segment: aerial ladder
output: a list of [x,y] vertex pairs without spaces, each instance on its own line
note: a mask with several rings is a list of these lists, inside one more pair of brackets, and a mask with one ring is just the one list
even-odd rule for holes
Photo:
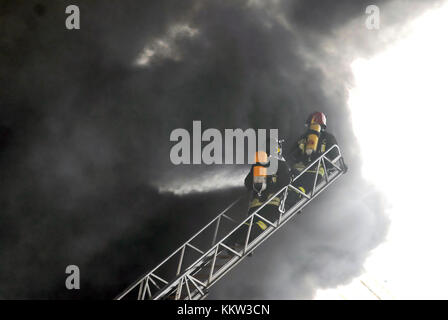
[[[281,201],[276,218],[269,220],[262,215],[269,200],[258,209],[240,222],[230,216],[227,212],[238,203],[242,198],[235,201],[226,208],[188,240],[173,252],[157,266],[142,276],[119,295],[115,299],[148,300],[201,300],[207,297],[212,286],[255,250],[260,245],[295,216],[301,213],[303,208],[316,198],[323,191],[346,172],[346,167],[339,146],[334,145],[318,158],[311,163],[287,185],[283,187],[269,199],[279,197]],[[313,188],[306,193],[299,188],[301,179],[306,171],[312,169],[315,173]],[[255,225],[255,220],[264,222],[267,228],[260,233]],[[319,179],[319,172],[323,171],[323,177]],[[235,241],[240,245],[234,245]]]

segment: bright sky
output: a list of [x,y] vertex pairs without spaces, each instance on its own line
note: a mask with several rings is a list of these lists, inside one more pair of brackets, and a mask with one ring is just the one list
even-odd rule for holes
[[376,185],[388,199],[390,206],[387,213],[392,222],[387,241],[375,250],[365,264],[366,273],[348,285],[328,290],[320,290],[315,299],[377,299],[366,286],[383,299],[448,299],[448,210],[446,205],[448,172],[446,161],[448,153],[447,135],[448,108],[448,3],[442,7],[426,12],[410,24],[411,32],[393,46],[369,60],[355,60],[352,65],[356,86],[350,91],[349,106],[352,112],[353,129],[360,143],[363,161],[363,174],[365,179]]

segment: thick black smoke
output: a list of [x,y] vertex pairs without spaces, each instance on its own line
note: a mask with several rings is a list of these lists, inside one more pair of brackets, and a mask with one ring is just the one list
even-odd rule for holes
[[[334,286],[348,281],[360,273],[367,254],[383,240],[388,226],[381,197],[361,179],[357,142],[352,132],[347,102],[347,88],[351,81],[349,65],[352,58],[382,50],[379,32],[369,34],[363,25],[366,1],[142,1],[4,1],[0,1],[0,186],[0,298],[112,298],[144,271],[155,264],[243,191],[239,188],[207,191],[207,179],[227,170],[224,166],[173,166],[169,161],[170,132],[178,127],[190,129],[193,120],[201,120],[204,128],[277,128],[290,143],[302,132],[304,119],[309,112],[318,109],[328,113],[330,131],[336,134],[350,164],[350,173],[309,208],[307,213],[262,247],[251,260],[245,263],[216,287],[212,298],[310,298],[317,288]],[[386,14],[386,23],[401,25],[417,12],[416,1],[394,2],[402,15]],[[77,264],[81,270],[81,291],[65,290],[65,266]],[[81,30],[65,29],[65,7],[77,3],[81,12]],[[163,194],[159,190],[198,190],[202,192],[182,195]],[[237,185],[238,181],[230,179],[222,185]],[[138,65],[147,48],[152,52]],[[329,42],[336,48],[336,52],[327,51]],[[386,1],[377,1],[379,7],[387,6]]]

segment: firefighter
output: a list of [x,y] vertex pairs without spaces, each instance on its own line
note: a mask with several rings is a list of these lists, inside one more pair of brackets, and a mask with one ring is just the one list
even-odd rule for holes
[[[290,182],[290,176],[288,168],[284,159],[281,155],[281,147],[279,147],[276,154],[269,157],[265,151],[258,151],[255,155],[255,161],[244,181],[245,186],[250,193],[248,216],[260,208],[263,204],[268,203],[262,209],[257,212],[260,216],[274,223],[279,217],[279,207],[281,203],[280,197],[273,197],[275,193]],[[246,222],[244,227],[239,229],[229,238],[228,243],[237,251],[241,250],[245,244],[250,222]],[[255,217],[252,226],[250,233],[249,243],[269,227],[268,223],[259,217]],[[270,165],[270,159],[275,156],[278,161],[277,171],[271,174],[268,169]],[[249,256],[253,255],[250,252]]]
[[[327,125],[325,113],[320,112],[313,112],[307,119],[305,125],[307,129],[306,133],[299,137],[294,148],[289,154],[287,159],[293,175],[296,176],[300,173],[315,160],[337,143],[335,137],[326,131]],[[324,175],[324,168],[316,164],[295,181],[294,184],[299,190],[306,194],[308,194],[312,189],[317,175],[316,185],[318,185]],[[331,160],[335,158],[339,153],[335,150],[327,154],[327,158]]]
[[[279,208],[281,201],[280,196],[274,197],[275,193],[290,182],[289,173],[285,160],[281,157],[280,147],[278,150],[280,157],[276,157],[278,161],[278,165],[277,172],[268,175],[268,169],[270,162],[267,153],[263,151],[256,152],[255,159],[255,164],[253,164],[250,171],[245,179],[245,185],[250,193],[250,197],[248,215],[250,215],[257,210],[268,201],[265,207],[264,207],[257,213],[273,223],[279,218]],[[252,239],[257,235],[266,229],[270,225],[261,219],[256,217],[253,223],[256,228],[252,228],[251,234],[253,234]]]

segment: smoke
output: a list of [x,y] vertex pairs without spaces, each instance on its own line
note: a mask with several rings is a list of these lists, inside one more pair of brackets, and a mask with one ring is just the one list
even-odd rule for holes
[[[357,143],[351,128],[350,115],[346,103],[351,80],[349,66],[354,57],[373,54],[395,39],[402,25],[426,7],[416,1],[376,1],[383,11],[385,32],[370,32],[363,26],[366,1],[256,1],[78,1],[81,13],[81,30],[65,30],[65,11],[68,1],[3,1],[0,5],[0,85],[1,163],[0,298],[112,298],[142,272],[156,263],[242,192],[245,167],[237,167],[231,174],[227,166],[174,166],[169,162],[170,132],[176,128],[190,128],[193,120],[201,120],[204,128],[277,128],[291,145],[302,130],[306,113],[318,109],[328,114],[329,129],[337,136],[351,171],[282,232],[275,236],[212,291],[214,298],[310,298],[317,288],[334,286],[348,281],[362,272],[362,264],[368,253],[384,239],[388,224],[381,196],[361,179]],[[81,290],[68,292],[64,286],[65,266],[76,263],[81,269]]]

